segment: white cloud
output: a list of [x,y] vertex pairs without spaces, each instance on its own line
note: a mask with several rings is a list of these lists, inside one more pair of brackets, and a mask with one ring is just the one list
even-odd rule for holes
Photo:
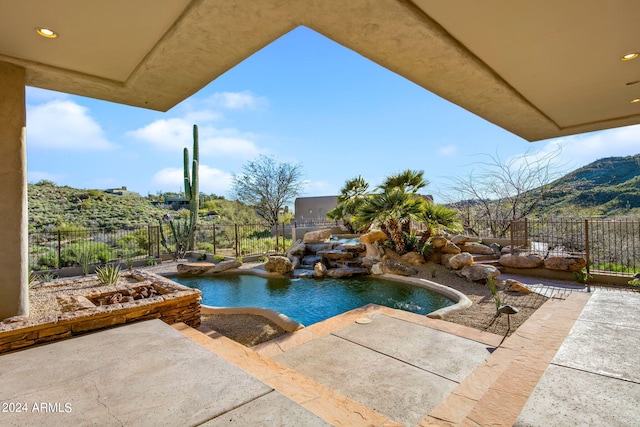
[[[203,164],[199,166],[198,176],[199,174],[199,190],[201,193],[223,195],[229,191],[231,184],[232,176],[231,174],[215,168],[211,168]],[[184,171],[180,168],[165,168],[155,173],[151,182],[165,191],[179,191],[184,189]]]
[[562,151],[559,157],[560,163],[567,164],[575,168],[580,167],[602,158],[618,156],[625,156],[634,155],[640,153],[640,125],[630,126],[586,134],[559,138],[548,141],[543,148],[539,151],[539,155],[543,155],[554,151],[561,146]]
[[[243,159],[251,159],[263,152],[252,140],[253,135],[241,132],[232,128],[219,129],[209,125],[199,125],[199,146],[201,155],[218,155]],[[172,118],[164,120],[158,120],[142,128],[128,132],[130,136],[153,145],[162,150],[171,150],[184,147],[191,147],[192,141],[192,132],[193,120],[188,120],[184,118]]]
[[229,109],[253,109],[262,106],[268,105],[268,101],[266,97],[262,97],[256,96],[249,91],[245,91],[241,92],[223,92],[215,93],[206,100],[213,105]]
[[53,100],[43,104],[27,106],[27,144],[34,147],[88,151],[99,150],[110,150],[117,147],[108,141],[101,126],[90,116],[88,109],[69,100]]
[[437,151],[439,155],[448,157],[454,155],[457,151],[457,146],[453,145],[448,145],[440,147]]

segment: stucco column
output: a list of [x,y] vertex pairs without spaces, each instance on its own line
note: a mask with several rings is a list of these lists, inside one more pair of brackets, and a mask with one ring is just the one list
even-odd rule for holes
[[8,63],[0,62],[0,320],[12,316],[29,316],[28,283],[28,215],[26,173],[26,147],[25,133],[26,121],[25,98],[25,69]]

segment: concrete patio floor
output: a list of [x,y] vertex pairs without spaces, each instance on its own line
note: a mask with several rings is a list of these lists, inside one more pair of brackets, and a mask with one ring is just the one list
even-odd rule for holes
[[[181,324],[171,327],[155,319],[0,356],[0,403],[13,412],[0,412],[0,425],[206,425],[486,425],[640,425],[636,404],[640,399],[640,372],[633,361],[640,344],[640,293],[599,290],[592,294],[577,292],[546,302],[511,336],[496,348],[502,337],[462,326],[380,306],[363,307],[249,349],[205,328],[198,331]],[[16,403],[27,403],[25,412],[15,412]],[[372,323],[360,324],[354,320],[368,318]]]

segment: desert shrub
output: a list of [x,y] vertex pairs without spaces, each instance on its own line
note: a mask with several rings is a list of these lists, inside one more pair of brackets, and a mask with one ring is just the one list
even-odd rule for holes
[[148,229],[144,228],[138,228],[140,229],[136,229],[133,233],[133,236],[138,246],[138,247],[146,249],[150,248],[149,247],[149,234]]
[[204,242],[198,242],[196,245],[196,249],[199,250],[201,250],[209,253],[213,253],[214,251],[214,247],[212,243]]
[[120,266],[116,264],[107,264],[96,269],[97,278],[100,283],[104,285],[112,285],[117,283],[120,273]]
[[61,252],[60,267],[68,267],[76,265],[82,265],[85,261],[91,264],[96,263],[105,263],[111,259],[111,248],[106,243],[96,242],[83,242],[81,243],[73,243],[65,247],[65,249]]
[[215,262],[219,262],[224,260],[225,256],[224,255],[216,254],[217,255],[213,255],[213,257],[212,257]]
[[587,271],[585,267],[581,270],[573,273],[574,278],[578,283],[585,284],[589,281],[588,280],[592,278],[592,277]]
[[34,269],[43,270],[53,269],[57,268],[57,254],[48,250],[45,254],[38,257]]

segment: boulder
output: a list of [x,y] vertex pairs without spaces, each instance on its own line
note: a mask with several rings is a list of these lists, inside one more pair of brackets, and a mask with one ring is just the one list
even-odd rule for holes
[[449,267],[454,270],[459,270],[466,266],[469,266],[473,264],[473,256],[470,254],[465,252],[463,253],[457,254],[448,259]]
[[292,255],[288,253],[286,256],[291,262],[294,269],[294,270],[300,267],[301,263],[300,257]]
[[490,265],[482,264],[474,264],[465,266],[460,270],[456,272],[456,274],[467,279],[469,281],[486,282],[489,277],[496,279],[500,275],[500,271],[495,267]]
[[310,231],[304,234],[303,241],[306,243],[314,243],[325,242],[330,239],[331,235],[331,229],[321,229],[323,230]]
[[412,265],[416,266],[426,264],[424,257],[416,252],[409,252],[401,256],[401,260],[406,263]]
[[447,243],[449,242],[445,237],[441,236],[434,236],[429,239],[429,241],[434,249],[440,249],[446,246]]
[[178,273],[183,274],[201,274],[206,272],[215,267],[215,263],[205,262],[195,262],[193,263],[185,263],[187,264],[182,263],[177,265],[177,269]]
[[383,231],[379,230],[372,230],[367,233],[360,236],[360,241],[363,243],[369,243],[382,242],[387,240],[387,236]]
[[488,246],[495,252],[493,253],[497,255],[501,254],[501,246],[497,243],[493,242],[495,243],[492,243]]
[[586,261],[584,258],[575,256],[568,256],[566,257],[549,257],[544,260],[544,267],[548,269],[555,270],[563,271],[576,272],[581,270],[586,267]]
[[437,264],[441,264],[442,262],[443,253],[442,252],[438,250],[435,250],[428,255],[428,260]]
[[452,254],[442,254],[441,257],[441,265],[449,269],[451,269],[450,262],[449,264],[450,259],[454,257],[456,255]]
[[441,248],[442,253],[447,254],[457,254],[461,253],[461,249],[456,245],[451,242],[447,242],[444,247]]
[[317,262],[314,266],[313,272],[313,276],[317,278],[321,278],[326,276],[327,270],[326,266],[322,263],[321,262]]
[[472,254],[485,255],[495,255],[494,250],[490,247],[480,243],[474,242],[469,242],[458,245],[462,252],[467,252]]
[[327,243],[310,243],[306,244],[306,248],[305,253],[308,254],[314,254],[319,251],[326,250],[331,250],[336,246],[336,242],[331,242]]
[[517,255],[507,254],[501,256],[499,260],[500,264],[506,267],[515,268],[538,268],[544,266],[544,259],[539,255],[535,254]]
[[526,294],[532,293],[533,292],[522,283],[516,280],[512,279],[508,279],[504,281],[504,285],[503,286],[505,290],[515,292]]
[[208,272],[212,273],[216,273],[224,271],[231,269],[238,268],[242,265],[242,262],[235,260],[225,260],[227,261],[222,261],[220,262],[208,271]]
[[382,266],[382,262],[376,262],[371,268],[371,274],[377,275],[381,275],[384,274],[383,268]]
[[380,260],[376,258],[365,257],[361,257],[363,258],[360,258],[360,266],[370,269],[376,264],[380,262]]
[[336,250],[332,250],[328,251],[319,251],[315,254],[325,259],[332,260],[346,260],[354,258],[355,254],[351,252],[347,252]]
[[308,255],[303,257],[301,261],[301,265],[305,266],[312,266],[316,264],[317,262],[321,262],[322,261],[322,257],[315,255]]
[[413,276],[418,274],[418,270],[410,266],[394,260],[388,259],[382,262],[382,266],[383,272],[389,274],[393,274],[405,276]]
[[299,241],[291,247],[287,252],[287,254],[288,254],[299,257],[303,256],[306,250],[306,244]]
[[283,275],[285,275],[293,272],[293,266],[291,262],[287,257],[281,256],[269,256],[268,261],[265,263],[264,267],[267,272],[276,273]]
[[363,243],[366,249],[365,257],[372,258],[379,260],[380,260],[383,255],[384,255],[384,251],[382,247],[381,247],[379,243]]
[[340,268],[331,269],[327,270],[326,277],[339,278],[346,277],[350,277],[356,275],[362,275],[369,274],[369,270],[364,268],[352,267],[342,267]]
[[366,248],[364,244],[341,244],[337,246],[336,245],[335,250],[339,250],[341,251],[357,253],[363,252],[367,249]]
[[468,242],[478,242],[480,239],[476,237],[472,237],[463,235],[457,235],[459,236],[454,236],[451,238],[451,242],[457,245],[462,244]]

